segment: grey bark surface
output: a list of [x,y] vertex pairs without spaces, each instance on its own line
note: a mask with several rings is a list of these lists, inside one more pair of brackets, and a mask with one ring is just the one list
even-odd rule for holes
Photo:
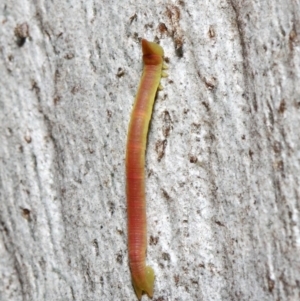
[[0,301],[71,300],[136,300],[128,267],[124,163],[127,128],[133,102],[142,68],[140,38],[147,38],[163,45],[169,68],[169,78],[161,80],[165,90],[158,93],[149,133],[146,170],[148,233],[147,261],[157,273],[153,300],[224,300],[300,300],[300,5],[298,0],[282,0],[146,1],[55,1],[2,0],[0,8],[0,234]]

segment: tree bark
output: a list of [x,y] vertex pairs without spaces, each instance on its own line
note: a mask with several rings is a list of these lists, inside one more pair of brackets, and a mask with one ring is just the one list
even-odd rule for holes
[[155,1],[55,1],[2,0],[0,35],[0,235],[0,300],[18,301],[23,300],[136,300],[131,282],[127,256],[127,226],[125,188],[125,147],[128,123],[142,67],[140,38],[146,38],[160,43],[165,51],[169,77],[161,81],[165,89],[158,94],[152,117],[146,154],[148,242],[147,262],[154,268],[156,276],[153,300],[237,300],[300,300],[300,35],[300,3],[296,0],[224,0],[206,1],[190,0],[173,2]]

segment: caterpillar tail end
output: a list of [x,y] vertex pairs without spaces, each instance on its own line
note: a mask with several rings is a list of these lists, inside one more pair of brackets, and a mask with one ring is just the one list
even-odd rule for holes
[[145,292],[151,299],[153,296],[154,282],[155,276],[154,271],[151,266],[146,266],[146,275],[145,282],[144,280],[142,285],[140,282],[141,281],[135,281],[134,277],[132,280],[132,281],[135,292],[137,296],[138,300],[141,300],[143,292]]

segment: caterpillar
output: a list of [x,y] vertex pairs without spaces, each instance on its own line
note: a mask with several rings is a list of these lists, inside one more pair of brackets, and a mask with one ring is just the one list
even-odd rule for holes
[[146,254],[147,236],[145,190],[145,154],[148,130],[154,102],[157,90],[162,89],[160,82],[161,77],[165,77],[168,75],[162,70],[167,68],[163,61],[164,52],[162,47],[155,43],[142,39],[142,46],[144,69],[140,81],[138,91],[136,95],[129,125],[126,150],[126,188],[127,204],[128,226],[128,252],[132,283],[138,299],[140,300],[144,291],[151,299],[153,295],[154,277],[155,279],[154,271],[151,266],[146,266]]

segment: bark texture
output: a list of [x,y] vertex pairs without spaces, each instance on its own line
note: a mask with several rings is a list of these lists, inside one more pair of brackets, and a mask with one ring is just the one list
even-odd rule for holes
[[142,67],[140,38],[159,41],[164,48],[169,67],[169,78],[161,82],[165,89],[158,94],[150,129],[147,153],[148,264],[156,270],[154,301],[216,300],[221,301],[261,300],[300,300],[300,11],[299,0],[283,0],[145,1],[82,1],[2,0],[0,8],[0,288],[0,301],[77,300],[136,300],[131,283],[128,265],[125,187],[125,147],[128,123]]

